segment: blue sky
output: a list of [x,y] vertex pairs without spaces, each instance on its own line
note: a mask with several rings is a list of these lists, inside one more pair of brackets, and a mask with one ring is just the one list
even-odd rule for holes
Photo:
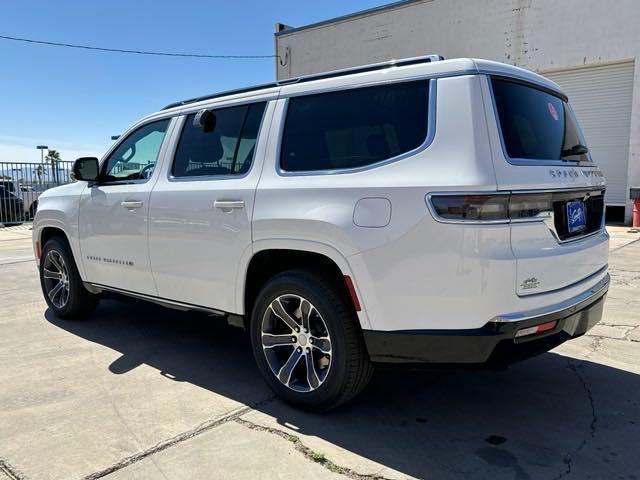
[[[35,145],[43,143],[60,151],[64,160],[72,160],[81,155],[102,155],[110,143],[109,136],[122,132],[137,119],[173,101],[222,90],[274,80],[274,59],[226,60],[158,57],[99,52],[26,44],[0,39],[0,93],[2,101],[0,120],[0,161],[40,161]],[[387,3],[383,0],[326,0],[315,2],[288,0],[263,1],[163,0],[110,0],[106,2],[79,0],[5,0],[0,7],[0,35],[114,48],[213,54],[274,54],[273,30],[276,22],[298,26]]]

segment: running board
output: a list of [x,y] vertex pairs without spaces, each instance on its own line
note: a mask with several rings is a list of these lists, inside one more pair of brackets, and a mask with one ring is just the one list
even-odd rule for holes
[[83,282],[84,286],[90,293],[97,294],[104,292],[111,292],[151,302],[165,307],[183,311],[198,311],[222,317],[229,317],[233,316],[238,317],[238,315],[230,314],[226,312],[206,307],[170,300],[130,291],[104,285],[87,282]]

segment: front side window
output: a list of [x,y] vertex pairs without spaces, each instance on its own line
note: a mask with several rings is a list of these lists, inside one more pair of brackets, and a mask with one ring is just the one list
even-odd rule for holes
[[158,155],[171,119],[166,119],[149,123],[137,129],[118,145],[103,165],[102,175],[105,181],[140,180],[145,180],[151,177],[157,161]]
[[567,103],[558,96],[528,85],[501,78],[492,78],[492,86],[501,130],[507,155],[511,158],[538,160],[588,161],[586,144],[581,135],[576,121]]
[[258,134],[266,103],[253,104],[221,109],[213,111],[215,118],[215,128],[208,130],[204,129],[199,125],[194,125],[195,114],[188,115],[177,147],[171,172],[172,176],[177,178],[188,177],[241,175],[248,172],[252,161]]
[[428,109],[428,81],[410,82],[369,87],[291,98],[289,102],[285,128],[282,141],[280,164],[282,169],[289,172],[346,169],[362,167],[392,158],[415,149],[424,143],[427,135]]

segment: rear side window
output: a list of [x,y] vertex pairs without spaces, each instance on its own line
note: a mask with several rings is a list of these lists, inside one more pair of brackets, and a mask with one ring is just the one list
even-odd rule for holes
[[377,163],[413,150],[423,144],[427,136],[428,108],[428,81],[417,81],[290,98],[282,142],[280,164],[283,170],[293,172],[358,168]]
[[493,78],[492,83],[498,116],[507,155],[511,158],[539,160],[551,160],[588,161],[584,139],[581,137],[577,123],[566,102],[559,97],[531,86],[499,78]]
[[253,157],[258,133],[266,104],[266,102],[215,110],[215,127],[210,131],[206,131],[199,126],[194,125],[195,113],[188,115],[177,147],[171,172],[174,177],[186,177],[232,175],[241,175],[249,171]]

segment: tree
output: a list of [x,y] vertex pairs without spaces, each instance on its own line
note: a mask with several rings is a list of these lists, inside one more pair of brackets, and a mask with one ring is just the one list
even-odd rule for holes
[[48,150],[47,156],[44,158],[51,163],[53,176],[55,182],[58,183],[58,176],[57,163],[62,159],[60,154],[57,150]]
[[61,159],[60,153],[56,150],[48,150],[47,157],[46,155],[45,159],[53,164],[56,162],[60,161]]

